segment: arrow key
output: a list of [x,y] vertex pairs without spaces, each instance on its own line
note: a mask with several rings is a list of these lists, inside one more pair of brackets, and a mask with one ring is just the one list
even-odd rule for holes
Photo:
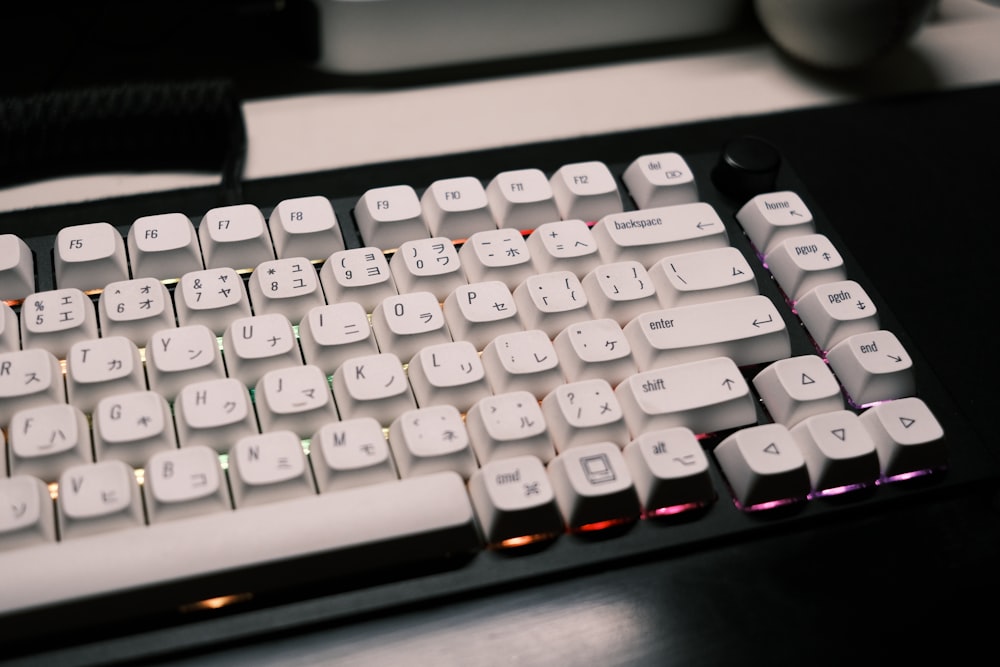
[[879,463],[873,439],[854,413],[845,409],[809,417],[791,429],[791,434],[798,444],[804,456],[813,488],[817,495],[834,495],[873,484],[879,477]]
[[945,467],[947,463],[947,450],[945,446],[943,428],[925,403],[917,398],[906,398],[884,403],[870,409],[861,415],[861,423],[868,429],[874,440],[882,470],[882,476],[890,481],[908,478],[921,473]]
[[810,489],[809,476],[804,456],[799,446],[787,428],[780,424],[767,424],[739,430],[728,437],[714,449],[715,456],[730,485],[737,507],[747,511],[755,511],[774,507],[805,499]]

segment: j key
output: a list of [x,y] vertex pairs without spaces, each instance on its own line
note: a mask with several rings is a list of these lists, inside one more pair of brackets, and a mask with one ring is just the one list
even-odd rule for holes
[[138,279],[147,277],[162,280],[178,278],[186,273],[205,269],[197,234],[191,221],[187,216],[179,213],[167,213],[138,218],[129,229],[127,241],[133,276]]
[[101,222],[67,227],[60,230],[57,235],[53,258],[55,267],[57,287],[74,287],[86,290],[102,289],[109,283],[127,279],[129,275],[124,240],[117,230],[108,223]]
[[256,385],[254,395],[259,421],[263,431],[287,430],[295,432],[300,438],[308,438],[325,424],[338,418],[331,391],[326,375],[317,366],[305,365],[272,370],[265,374]]

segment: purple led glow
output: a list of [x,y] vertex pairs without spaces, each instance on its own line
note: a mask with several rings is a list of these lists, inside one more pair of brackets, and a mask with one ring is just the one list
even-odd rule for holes
[[705,507],[709,503],[703,502],[689,502],[645,511],[642,516],[644,519],[657,517],[672,516],[685,512]]
[[945,469],[944,467],[940,468],[932,468],[922,469],[901,473],[894,475],[881,477],[876,483],[879,485],[893,483],[921,477],[934,474]]
[[741,503],[734,497],[733,500],[734,506],[738,509],[745,512],[755,512],[768,510],[801,502],[804,498],[800,497],[793,497],[768,501],[746,506]]
[[859,483],[851,484],[814,491],[807,496],[810,499],[825,497],[835,496],[870,487],[874,482]]

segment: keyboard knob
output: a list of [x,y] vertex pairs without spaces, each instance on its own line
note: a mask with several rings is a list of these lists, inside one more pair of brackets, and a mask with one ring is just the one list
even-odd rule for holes
[[769,143],[761,139],[753,137],[740,137],[726,143],[711,174],[713,183],[724,193],[744,201],[755,195],[774,190],[777,175],[781,160],[780,153]]

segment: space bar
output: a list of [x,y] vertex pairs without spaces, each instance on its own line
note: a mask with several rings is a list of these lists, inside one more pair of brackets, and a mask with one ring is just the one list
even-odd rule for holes
[[376,566],[381,567],[424,557],[474,551],[480,545],[471,505],[461,476],[447,472],[305,497],[209,515],[9,551],[0,552],[0,572],[11,574],[0,588],[0,616],[58,604],[228,572],[237,569],[329,552],[333,569],[339,576]]

